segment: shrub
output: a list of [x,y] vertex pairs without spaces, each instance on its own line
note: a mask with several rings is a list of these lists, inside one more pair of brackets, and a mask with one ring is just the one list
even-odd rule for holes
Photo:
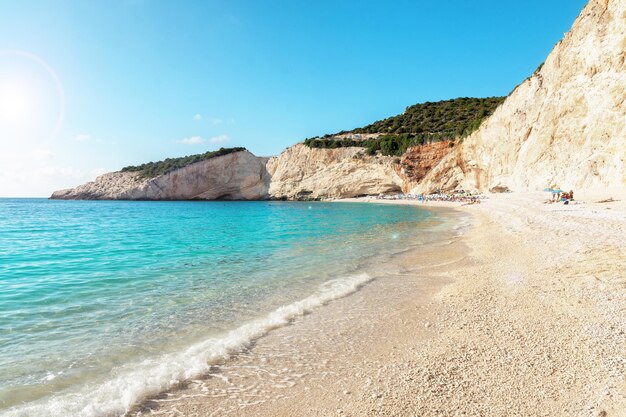
[[178,158],[168,158],[162,161],[145,163],[137,166],[128,166],[121,169],[121,172],[137,172],[141,178],[152,178],[163,175],[191,164],[220,156],[226,155],[232,153],[246,150],[246,148],[240,147],[235,147],[233,148],[221,148],[216,151],[212,151],[201,154],[192,155]]
[[378,150],[384,155],[400,156],[411,146],[446,140],[452,141],[458,138],[462,139],[478,129],[483,121],[504,101],[505,97],[473,98],[463,98],[434,102],[428,102],[407,107],[403,114],[375,122],[362,128],[358,128],[351,131],[342,131],[341,134],[381,134],[375,139],[358,140],[348,139],[332,139],[336,135],[325,134],[322,141],[317,137],[304,140],[305,145],[315,148],[333,148],[354,146],[366,148],[366,153],[373,156]]

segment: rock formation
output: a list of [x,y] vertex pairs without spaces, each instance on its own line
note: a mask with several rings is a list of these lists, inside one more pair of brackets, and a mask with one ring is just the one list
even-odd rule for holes
[[151,179],[142,179],[136,173],[118,172],[103,175],[95,181],[73,189],[55,192],[51,198],[78,199],[318,199],[350,197],[412,190],[416,193],[455,189],[502,190],[536,190],[552,186],[568,189],[626,189],[626,0],[591,0],[562,41],[557,44],[542,66],[512,92],[509,96],[483,124],[461,143],[449,148],[447,142],[411,148],[402,158],[366,154],[363,148],[351,147],[332,149],[319,149],[297,144],[270,160],[258,158],[246,151],[230,154],[199,162]]
[[241,151],[209,159],[189,165],[164,175],[149,179],[143,179],[135,172],[113,172],[99,176],[96,180],[72,189],[57,191],[50,198],[57,199],[169,200],[258,200],[268,198],[269,178],[266,168],[267,158],[259,158],[247,151]]
[[438,189],[472,188],[484,190],[499,186],[517,190],[540,189],[554,185],[568,189],[605,189],[626,188],[626,0],[591,0],[577,19],[571,30],[555,47],[542,66],[518,87],[482,126],[436,166],[413,191],[426,192]]
[[366,155],[363,148],[352,147],[333,149],[324,149],[310,148],[302,144],[297,144],[287,149],[278,156],[269,160],[267,167],[271,180],[269,191],[270,196],[275,199],[313,199],[344,198],[365,195],[375,195],[381,193],[400,192],[403,182],[393,166],[399,158]]
[[403,192],[408,192],[419,184],[426,175],[447,155],[451,152],[454,142],[444,141],[410,147],[402,157],[399,173],[403,180]]

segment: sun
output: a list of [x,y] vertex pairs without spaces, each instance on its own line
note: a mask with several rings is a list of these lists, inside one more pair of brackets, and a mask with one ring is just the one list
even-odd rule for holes
[[33,95],[29,88],[21,83],[14,82],[10,83],[6,82],[0,85],[0,123],[11,125],[20,125],[27,122],[34,112],[34,102]]
[[43,59],[38,56],[25,51],[0,49],[0,140],[8,137],[19,138],[23,141],[34,139],[41,140],[50,140],[56,137],[61,129],[63,122],[65,110],[65,99],[63,86],[55,70]]

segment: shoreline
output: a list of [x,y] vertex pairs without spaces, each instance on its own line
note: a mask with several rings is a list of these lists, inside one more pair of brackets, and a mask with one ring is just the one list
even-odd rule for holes
[[[122,320],[121,330],[109,333],[135,333],[127,339],[132,345],[121,355],[116,355],[126,344],[124,338],[107,337],[108,345],[92,361],[74,365],[72,347],[65,354],[73,372],[66,374],[63,365],[46,367],[34,388],[16,384],[2,391],[3,415],[19,416],[46,414],[82,415],[120,415],[144,398],[160,393],[211,370],[210,365],[246,348],[266,332],[290,323],[308,312],[356,290],[370,278],[364,274],[377,264],[417,244],[438,239],[441,224],[426,212],[405,207],[344,206],[321,203],[317,212],[307,205],[261,203],[260,207],[248,207],[248,215],[267,219],[265,228],[258,222],[248,223],[255,231],[269,231],[244,247],[245,257],[253,260],[239,269],[216,268],[214,274],[206,274],[207,266],[216,265],[210,258],[193,253],[188,256],[182,251],[173,249],[163,263],[156,259],[147,263],[164,268],[162,272],[128,275],[134,277],[150,276],[145,282],[154,292],[138,286],[137,291],[123,291],[119,304],[123,307],[128,300],[133,307],[136,294],[142,294],[148,308],[155,308],[155,314],[143,314],[138,323],[152,325],[152,329],[135,326],[135,320]],[[174,211],[190,221],[171,224],[177,230],[188,230],[198,218],[204,226],[207,213],[220,214],[211,210]],[[150,241],[166,241],[149,234],[138,219],[137,223],[121,223],[121,227],[150,235]],[[61,356],[43,336],[39,357]],[[237,264],[237,245],[223,259],[230,264]],[[156,223],[164,217],[177,218],[162,209],[153,215]],[[90,339],[96,347],[103,329],[97,329]],[[243,214],[237,207],[222,208],[227,216],[231,213]],[[61,340],[69,340],[82,329],[75,327]],[[7,368],[7,381],[21,369],[32,368]],[[35,208],[47,207],[54,214],[54,206],[43,200]],[[231,272],[245,271],[250,273],[250,279],[237,281],[242,274]],[[230,285],[221,285],[214,277],[220,273]],[[133,258],[132,265],[142,265],[141,254]],[[173,273],[179,277],[181,284],[168,282]],[[76,271],[88,276],[90,272],[77,265]],[[161,326],[163,317],[167,317],[168,329]],[[169,304],[168,299],[176,297],[181,302]],[[83,304],[91,306],[94,302],[86,298]],[[87,350],[77,342],[76,351]],[[205,242],[198,236],[190,242]],[[77,210],[84,210],[85,205],[77,204]],[[129,259],[125,250],[121,261]],[[117,287],[108,283],[109,292]],[[290,233],[293,239],[281,239]],[[38,371],[33,365],[30,375]],[[98,326],[82,326],[89,330]],[[188,291],[191,282],[195,291]],[[132,250],[133,243],[124,247]],[[92,363],[105,364],[100,368]]]
[[[393,261],[410,273],[371,282],[358,292],[268,334],[231,361],[215,365],[208,375],[149,401],[135,415],[253,415],[257,416],[318,415],[558,415],[621,416],[626,408],[626,277],[626,248],[620,237],[626,233],[626,201],[571,205],[541,204],[542,193],[494,195],[481,204],[463,207],[457,203],[426,203],[374,200],[384,204],[415,204],[424,208],[442,206],[473,216],[475,223],[467,233],[454,242],[417,260],[414,253]],[[380,292],[396,289],[395,296]]]
[[[491,194],[479,205],[444,202],[420,202],[412,200],[376,200],[367,202],[387,204],[410,204],[422,207],[447,207],[474,215],[477,222],[464,240],[472,249],[471,257],[475,259],[475,272],[464,271],[433,298],[449,306],[438,324],[447,329],[447,335],[424,350],[430,355],[437,353],[441,363],[452,362],[452,367],[438,366],[439,373],[428,369],[427,387],[409,387],[399,399],[381,406],[373,415],[386,415],[385,409],[404,415],[455,415],[460,414],[626,416],[626,260],[626,192],[619,190],[592,191],[579,192],[575,204],[545,204],[545,193]],[[439,386],[447,387],[445,394],[431,383],[433,374]],[[406,400],[420,394],[425,395],[426,401]],[[491,311],[499,315],[487,322]]]
[[[345,335],[355,331],[353,325],[358,321],[358,327],[369,330],[355,332],[363,336],[375,334],[372,323],[385,324],[378,316],[381,310],[389,310],[387,314],[397,314],[391,307],[400,303],[413,305],[412,295],[419,294],[421,299],[441,286],[440,277],[423,276],[424,280],[413,280],[407,283],[406,279],[426,268],[426,262],[421,262],[419,267],[415,266],[415,254],[435,265],[449,262],[451,256],[443,256],[441,252],[456,254],[461,252],[457,226],[453,228],[446,225],[465,225],[466,215],[454,215],[451,211],[443,209],[446,214],[432,219],[432,223],[419,238],[423,243],[390,255],[378,257],[376,262],[369,261],[357,272],[371,276],[357,290],[346,296],[335,299],[303,315],[298,315],[289,324],[275,328],[255,340],[241,351],[215,362],[207,374],[181,383],[178,387],[149,398],[132,409],[128,415],[174,415],[183,408],[185,415],[209,415],[216,410],[220,410],[216,415],[235,413],[241,407],[242,414],[263,412],[249,407],[262,404],[269,405],[285,387],[304,386],[311,382],[304,380],[335,372],[324,368],[331,362],[350,363],[350,356],[343,356],[340,361],[334,353],[328,352],[332,359],[318,353],[346,342]],[[268,397],[253,404],[246,399],[260,396],[258,387],[267,383],[258,379],[260,372],[264,375],[281,376],[281,381],[265,388],[263,392]],[[305,350],[299,344],[294,344],[288,354],[284,352],[286,340],[297,339],[303,341],[322,332],[325,337],[316,337],[315,341],[307,341]],[[201,398],[205,401],[196,411],[196,404],[186,404],[185,398]],[[375,346],[378,351],[384,347],[379,340],[367,340],[362,346]],[[294,370],[304,367],[317,368],[318,372],[307,372],[302,375]],[[274,362],[271,358],[279,356],[290,362]],[[241,378],[241,373],[247,374],[240,384],[233,381]],[[395,299],[398,292],[405,293],[402,300]],[[347,340],[352,350],[357,340]],[[255,389],[248,386],[250,380],[254,380]],[[274,415],[274,410],[270,407],[266,414]],[[315,351],[311,351],[311,342],[316,344]],[[387,292],[388,296],[380,297],[381,291]],[[396,334],[389,339],[391,344],[398,335]],[[407,291],[407,285],[418,290]],[[223,398],[229,404],[219,404]],[[367,315],[368,320],[360,320]],[[223,386],[224,381],[230,388]]]

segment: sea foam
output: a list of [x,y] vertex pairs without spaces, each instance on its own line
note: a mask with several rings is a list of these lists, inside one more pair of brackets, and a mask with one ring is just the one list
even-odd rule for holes
[[211,365],[218,361],[226,359],[250,345],[253,341],[261,337],[273,329],[284,326],[294,318],[305,314],[316,308],[336,299],[344,297],[356,291],[363,285],[373,279],[366,272],[356,275],[330,280],[322,284],[314,294],[304,299],[281,307],[263,317],[242,325],[221,337],[211,338],[191,346],[182,352],[169,353],[117,368],[112,371],[112,376],[106,383],[85,385],[78,391],[70,393],[60,393],[52,397],[9,409],[2,413],[2,417],[51,416],[79,416],[90,417],[116,415],[123,415],[143,399],[171,388],[182,381],[196,377],[209,371]]

